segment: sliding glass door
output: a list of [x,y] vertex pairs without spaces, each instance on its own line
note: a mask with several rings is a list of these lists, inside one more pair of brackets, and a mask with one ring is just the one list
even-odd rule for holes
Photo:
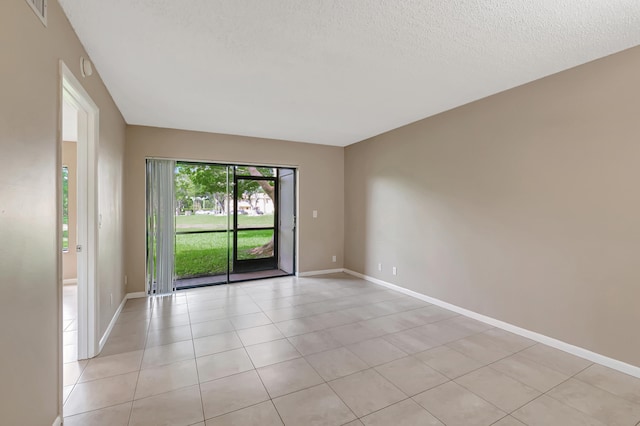
[[[269,167],[213,164],[194,162],[175,162],[175,255],[174,259],[175,285],[177,289],[293,274],[295,261],[295,175],[294,170]],[[280,200],[281,175],[286,171],[286,200]],[[280,216],[287,218],[285,233],[281,230]],[[286,212],[281,211],[284,205]]]
[[275,233],[278,209],[276,208],[278,199],[277,188],[277,169],[273,169],[250,167],[235,167],[234,182],[234,190],[233,263],[233,271],[237,273],[275,269],[277,265],[275,254],[277,250],[277,241]]
[[175,267],[177,287],[227,282],[230,263],[231,224],[233,219],[233,214],[229,207],[232,195],[231,188],[232,170],[230,166],[211,164],[178,162],[176,166],[175,184],[176,188],[176,204]]

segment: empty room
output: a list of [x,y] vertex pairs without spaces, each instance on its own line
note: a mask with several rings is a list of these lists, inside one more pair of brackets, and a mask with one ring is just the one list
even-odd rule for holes
[[0,304],[0,424],[28,426],[192,426],[254,425],[640,426],[640,2],[633,0],[398,1],[68,0],[3,0],[0,4],[0,143],[4,161],[0,173],[0,269],[3,294]]

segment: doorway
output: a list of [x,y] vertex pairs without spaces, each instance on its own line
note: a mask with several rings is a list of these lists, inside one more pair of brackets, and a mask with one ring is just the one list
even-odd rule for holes
[[62,145],[61,149],[62,171],[62,267],[63,289],[63,363],[78,361],[78,299],[77,295],[78,279],[78,256],[76,250],[78,244],[77,187],[77,173],[78,109],[67,100],[65,95],[63,99],[62,112]]
[[[173,289],[179,289],[290,275],[295,274],[295,220],[296,210],[295,169],[279,167],[175,161],[175,214],[173,262],[174,278]],[[152,243],[158,238],[148,238],[147,257],[148,262],[147,281],[150,293],[154,293],[155,284],[153,268],[167,263],[157,259],[159,250]],[[148,216],[148,237],[153,237],[160,229],[150,225],[159,217],[156,212]],[[158,203],[158,199],[148,187],[147,205]]]
[[61,90],[60,109],[60,146],[59,169],[60,176],[59,197],[61,208],[59,219],[61,229],[60,254],[61,273],[62,349],[62,359],[64,363],[95,357],[99,351],[96,321],[96,277],[97,229],[96,150],[98,139],[98,108],[75,77],[64,63],[60,61]]
[[278,214],[278,186],[276,182],[279,169],[234,166],[233,171],[234,180],[233,187],[233,225],[232,229],[233,243],[232,273],[237,274],[252,272],[277,270],[276,254],[277,250],[277,239],[275,234]]

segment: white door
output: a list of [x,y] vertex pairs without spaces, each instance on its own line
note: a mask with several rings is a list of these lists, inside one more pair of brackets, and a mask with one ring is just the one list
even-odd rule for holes
[[278,236],[278,265],[280,270],[291,274],[295,273],[294,266],[296,215],[295,208],[296,204],[295,195],[295,170],[291,169],[279,169],[279,188],[278,196],[279,200],[278,213],[279,217]]

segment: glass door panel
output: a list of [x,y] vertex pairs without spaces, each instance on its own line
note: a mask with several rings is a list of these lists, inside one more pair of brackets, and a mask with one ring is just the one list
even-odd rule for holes
[[271,169],[261,169],[254,167],[236,167],[234,181],[234,244],[233,269],[234,273],[272,269],[276,268],[275,254],[277,245],[275,227],[277,220],[277,188],[276,181],[278,172]]
[[228,278],[229,268],[230,213],[229,209],[230,167],[225,165],[179,162],[176,165],[175,183],[176,189],[176,222],[175,259],[176,285],[180,288],[206,284],[226,282]]

